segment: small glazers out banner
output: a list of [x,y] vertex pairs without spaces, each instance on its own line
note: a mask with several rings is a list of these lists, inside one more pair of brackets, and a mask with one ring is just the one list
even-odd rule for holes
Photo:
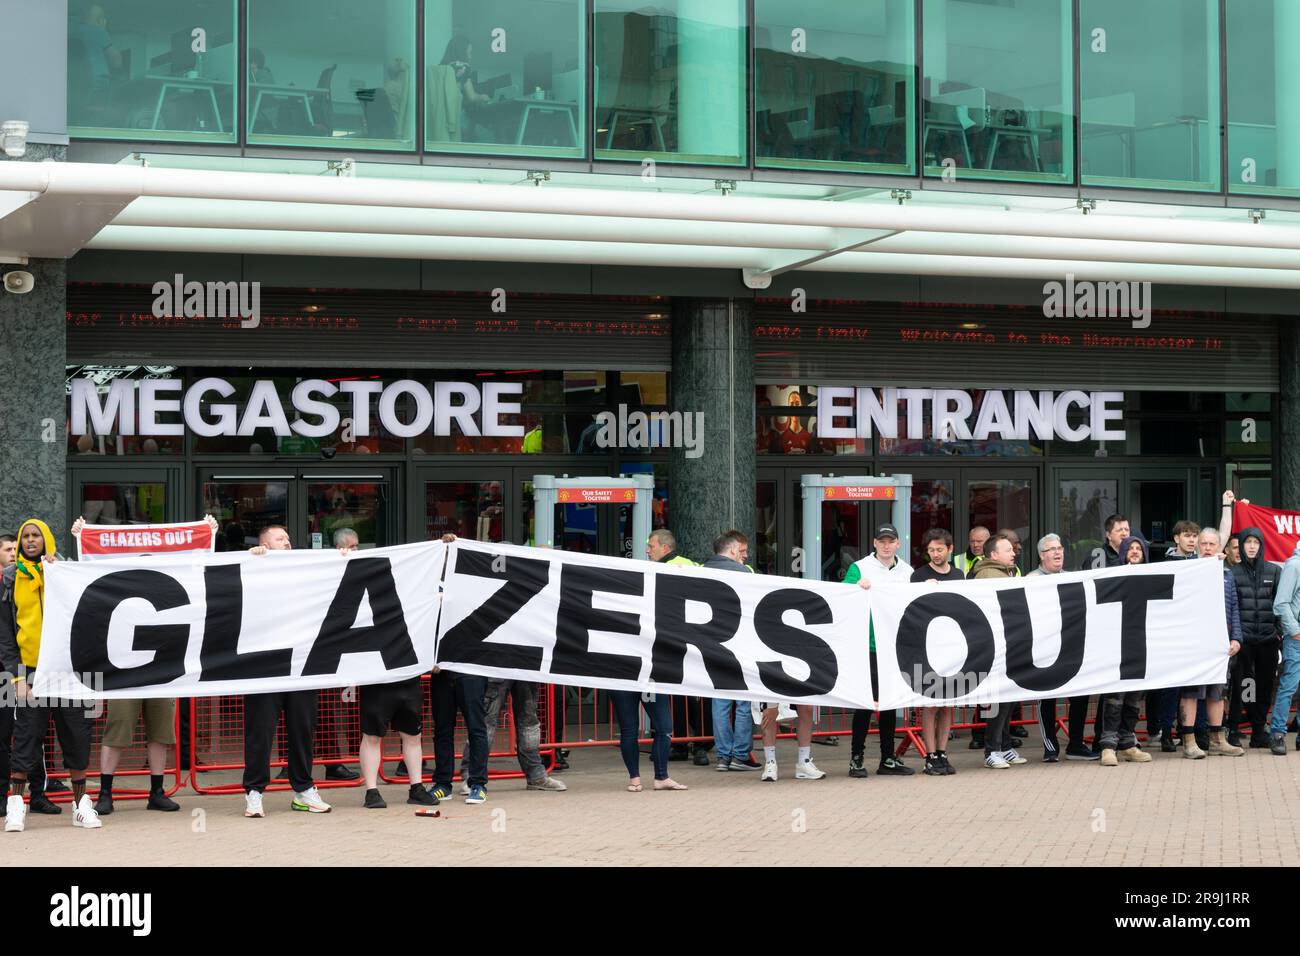
[[871,589],[879,670],[881,708],[1007,702],[1226,682],[1228,647],[1222,563],[1207,559],[1008,579],[929,584],[882,585]]
[[1283,563],[1295,553],[1300,540],[1300,512],[1279,510],[1240,502],[1236,502],[1233,511],[1233,533],[1238,534],[1245,529],[1253,527],[1260,531],[1264,539],[1264,556],[1266,560]]
[[163,554],[175,554],[213,552],[215,545],[215,537],[211,526],[205,521],[160,525],[84,525],[77,539],[79,561],[92,560],[105,558]]
[[862,708],[872,699],[867,654],[868,593],[855,586],[583,555],[560,551],[457,540],[449,555],[438,650],[439,665],[452,671],[580,686],[763,701],[790,701]]
[[46,594],[41,649],[34,689],[38,695],[72,700],[241,694],[384,683],[422,674],[432,668],[438,607],[438,580],[442,574],[447,546],[439,541],[341,555],[336,550],[139,557],[91,562],[55,562],[46,566]]

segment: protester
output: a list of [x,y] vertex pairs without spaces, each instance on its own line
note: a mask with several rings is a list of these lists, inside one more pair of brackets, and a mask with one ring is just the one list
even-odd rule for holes
[[[947,756],[946,745],[950,735],[953,716],[953,707],[919,707],[923,743],[926,751],[924,774],[934,776],[956,774]],[[950,562],[955,544],[950,533],[944,529],[929,529],[922,538],[929,560],[927,564],[914,570],[911,578],[912,582],[940,582],[965,580],[962,572]],[[941,686],[936,682],[936,690]]]
[[[1236,669],[1228,711],[1228,743],[1239,744],[1238,723],[1244,705],[1251,728],[1249,747],[1259,749],[1268,747],[1267,712],[1277,671],[1279,647],[1278,621],[1273,609],[1281,571],[1276,565],[1265,560],[1263,534],[1258,528],[1248,527],[1240,532],[1240,561],[1229,566],[1237,591],[1243,642],[1241,652],[1232,659]],[[1254,691],[1247,696],[1247,687]]]
[[[1101,755],[1093,753],[1084,740],[1089,702],[1087,695],[1070,698],[1068,704],[1068,739],[1065,757],[1070,760],[1097,760]],[[1044,746],[1044,762],[1056,764],[1059,760],[1059,752],[1056,697],[1038,701],[1039,724]],[[1040,561],[1039,566],[1029,573],[1027,577],[1058,574],[1064,571],[1065,550],[1060,535],[1049,533],[1040,538],[1037,545]]]
[[[882,524],[873,537],[873,552],[849,567],[844,579],[845,584],[857,584],[864,588],[880,585],[908,583],[912,579],[913,568],[898,558],[899,534],[892,524]],[[876,713],[879,734],[880,758],[878,775],[912,775],[915,771],[902,762],[895,754],[896,711],[887,709]],[[849,776],[864,779],[868,774],[865,765],[865,749],[872,711],[867,709],[856,709],[853,715]],[[873,697],[879,699],[879,682],[873,617],[869,615],[869,655]]]
[[[421,783],[423,756],[422,752],[423,702],[422,678],[418,675],[397,682],[364,686],[359,689],[360,730],[359,759],[366,788],[362,806],[367,809],[382,809],[388,806],[378,789],[378,775],[382,758],[382,741],[390,727],[398,732],[409,781],[407,804],[435,807],[439,803]],[[333,531],[333,544],[343,556],[359,550],[359,536],[355,530],[341,526]]]
[[[747,701],[713,698],[712,703],[712,719],[716,759],[715,769],[720,772],[756,770],[761,766],[752,755],[754,728],[751,703]],[[728,530],[717,537],[713,544],[714,555],[704,562],[703,567],[718,570],[753,573],[746,563],[748,544],[747,536],[737,530]]]
[[1088,570],[1096,568],[1122,566],[1125,562],[1120,553],[1121,542],[1130,536],[1130,521],[1126,516],[1117,513],[1109,515],[1105,520],[1103,527],[1104,537],[1101,549],[1084,558],[1078,570]]
[[[1135,732],[1143,692],[1114,690],[1103,695],[1099,705],[1099,740],[1101,748],[1100,765],[1110,767],[1117,766],[1120,759],[1130,762],[1144,763],[1153,760],[1152,756],[1139,748]],[[1136,536],[1127,536],[1119,544],[1117,551],[1127,565],[1146,564],[1149,560],[1149,550],[1145,540]]]
[[[985,710],[986,724],[984,732],[985,766],[991,769],[1005,769],[1015,764],[1026,764],[1027,759],[1018,755],[1012,745],[1008,726],[1013,714],[1013,702],[1000,702]],[[985,545],[983,557],[977,562],[970,575],[973,580],[1002,580],[1017,577],[1018,570],[1014,564],[1015,556],[1014,545],[1007,535],[999,533],[992,536]]]
[[538,707],[540,688],[537,683],[523,680],[487,679],[484,698],[487,751],[491,754],[501,709],[508,694],[513,715],[516,754],[520,769],[525,773],[527,790],[562,792],[567,790],[566,784],[558,778],[548,775],[540,753],[541,731]]
[[[1180,693],[1183,736],[1184,758],[1200,759],[1208,755],[1242,756],[1244,750],[1227,742],[1224,724],[1225,697],[1228,692],[1228,683],[1183,687]],[[1229,657],[1235,656],[1242,647],[1242,631],[1238,605],[1238,595],[1233,575],[1228,569],[1223,570],[1223,580],[1226,620],[1229,642]],[[1211,527],[1198,533],[1198,554],[1203,559],[1213,560],[1219,557],[1220,543],[1218,532]],[[1200,699],[1205,701],[1209,729],[1209,746],[1203,749],[1195,738],[1194,730],[1197,714],[1197,703]]]
[[966,552],[957,556],[953,562],[957,568],[964,576],[968,576],[976,563],[983,556],[985,545],[991,534],[990,530],[982,525],[977,525],[970,530],[968,538],[968,548]]
[[[288,752],[288,778],[294,794],[291,806],[293,810],[314,813],[328,813],[332,808],[321,797],[312,779],[313,747],[317,719],[318,693],[315,689],[248,694],[244,698],[244,767],[242,783],[246,798],[245,818],[261,818],[265,816],[263,794],[270,782],[270,761],[278,723],[283,713]],[[263,556],[269,552],[293,550],[288,530],[278,524],[261,529],[257,546],[249,550],[251,554]]]
[[[1300,544],[1298,542],[1292,555],[1283,566],[1278,582],[1273,607],[1282,634],[1282,668],[1270,719],[1270,749],[1273,755],[1285,756],[1288,721],[1292,700],[1300,686]],[[1297,735],[1296,749],[1300,751],[1300,735]]]
[[1198,558],[1197,544],[1201,530],[1200,525],[1193,521],[1184,519],[1177,522],[1173,527],[1172,534],[1174,544],[1169,547],[1165,554],[1165,560],[1189,560]]
[[99,766],[100,788],[95,807],[100,816],[110,815],[114,810],[112,791],[114,776],[119,766],[123,752],[131,746],[137,721],[143,716],[145,726],[150,783],[146,809],[167,812],[179,811],[180,805],[166,794],[164,785],[167,748],[176,744],[176,699],[170,698],[117,699],[106,701],[106,714]]
[[[11,758],[11,795],[7,798],[5,832],[23,832],[27,809],[23,799],[29,777],[40,771],[45,741],[52,719],[71,780],[74,808],[72,826],[90,829],[102,827],[102,822],[85,790],[91,743],[92,722],[84,704],[72,702],[44,703],[32,694],[40,648],[44,612],[45,566],[58,560],[54,537],[47,524],[37,519],[28,519],[18,529],[18,553],[13,563],[0,572],[0,669],[9,677],[18,705],[13,715],[13,744]],[[0,727],[0,736],[7,736],[8,727]]]
[[[702,738],[712,736],[709,715],[711,704],[706,704],[707,698],[676,696],[671,698],[674,732],[677,736]],[[668,529],[657,529],[650,534],[647,540],[647,556],[652,562],[684,567],[698,567],[698,563],[677,553],[677,542],[674,534]],[[670,754],[670,760],[683,760],[692,755],[695,766],[709,766],[709,744],[707,740],[696,740],[690,748],[685,744],[673,743]]]
[[688,787],[672,779],[668,773],[668,761],[671,736],[671,717],[668,695],[619,690],[609,692],[619,722],[620,752],[629,776],[628,792],[639,792],[643,790],[639,768],[639,713],[642,706],[650,716],[652,744],[651,755],[654,777],[653,790],[685,791]]

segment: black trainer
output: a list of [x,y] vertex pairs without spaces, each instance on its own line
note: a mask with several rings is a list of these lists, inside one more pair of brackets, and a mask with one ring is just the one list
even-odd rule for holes
[[1252,733],[1249,743],[1249,748],[1254,749],[1266,749],[1270,747],[1269,734],[1266,732],[1260,732],[1258,733]]
[[46,795],[43,793],[32,793],[29,805],[29,812],[51,815],[57,815],[63,813],[62,808],[50,801]]
[[1160,746],[1161,752],[1168,753],[1172,753],[1177,751],[1177,745],[1169,729],[1165,727],[1160,734]]
[[1010,736],[1017,738],[1023,739],[1028,737],[1028,732],[1024,726],[1020,725],[1012,725],[1009,729]]
[[437,806],[440,801],[421,784],[414,784],[409,787],[407,801],[408,804],[427,806]]
[[70,792],[70,787],[63,780],[55,778],[49,778],[46,780],[45,793],[63,793]]
[[147,802],[146,809],[164,812],[175,812],[180,810],[180,805],[166,794],[162,789],[151,791]]
[[849,776],[853,778],[868,778],[868,772],[865,766],[865,760],[863,754],[851,755],[849,767]]
[[1095,752],[1087,745],[1077,744],[1068,744],[1065,753],[1067,760],[1095,761],[1100,759],[1100,754]]
[[95,803],[94,808],[100,817],[110,815],[114,812],[114,805],[111,791],[105,791],[101,790]]
[[942,776],[947,774],[937,753],[937,752],[925,755],[923,774],[933,776]]
[[329,765],[325,771],[325,779],[333,781],[353,781],[360,778],[360,774],[356,771],[345,765]]
[[367,809],[383,809],[387,807],[387,804],[377,788],[373,789],[368,789],[365,794],[363,807]]
[[954,775],[958,772],[951,764],[947,755],[946,750],[940,750],[935,752],[940,760],[946,775]]
[[912,775],[916,772],[911,768],[905,766],[901,760],[891,756],[883,759],[880,764],[877,771],[878,775]]
[[711,763],[708,752],[705,750],[696,750],[693,755],[693,764],[697,766],[707,766]]
[[1274,733],[1270,735],[1270,750],[1273,755],[1286,756],[1287,751],[1286,746],[1286,737],[1285,733]]

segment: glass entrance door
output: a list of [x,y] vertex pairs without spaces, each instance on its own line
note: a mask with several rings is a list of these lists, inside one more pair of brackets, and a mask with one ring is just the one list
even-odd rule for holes
[[295,547],[320,550],[333,547],[334,532],[347,528],[356,532],[363,550],[397,543],[393,468],[380,468],[363,473],[340,469],[336,471],[292,467],[281,470],[260,470],[202,469],[197,496],[202,510],[212,514],[219,522],[218,550],[239,550],[254,546],[262,529],[272,525],[284,525]]
[[411,532],[411,540],[436,540],[446,533],[453,533],[462,538],[487,542],[508,541],[507,517],[508,513],[507,491],[510,485],[510,469],[485,467],[481,469],[423,468],[418,472],[408,512],[419,526]]
[[166,467],[139,469],[75,467],[69,470],[68,499],[72,517],[83,516],[91,524],[153,524],[183,520],[179,510],[180,470],[174,467]]
[[1150,546],[1151,560],[1159,561],[1173,544],[1172,528],[1179,521],[1196,515],[1192,507],[1192,470],[1184,468],[1162,469],[1127,469],[1128,505],[1132,530],[1146,538]]

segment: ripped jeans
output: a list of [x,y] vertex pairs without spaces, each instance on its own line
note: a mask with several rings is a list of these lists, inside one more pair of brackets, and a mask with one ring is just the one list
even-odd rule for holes
[[545,765],[540,755],[541,730],[538,714],[539,687],[537,683],[515,680],[488,679],[484,697],[489,755],[493,749],[493,742],[505,696],[509,694],[511,698],[515,729],[517,760],[529,783],[538,783],[545,780],[547,776]]

